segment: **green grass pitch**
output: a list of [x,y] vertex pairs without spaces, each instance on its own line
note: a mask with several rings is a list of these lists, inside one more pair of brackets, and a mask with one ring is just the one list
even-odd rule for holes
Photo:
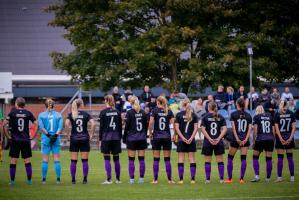
[[[242,185],[238,183],[240,164],[239,154],[235,155],[234,166],[234,183],[230,184],[219,184],[217,165],[215,161],[213,162],[211,183],[207,185],[204,182],[204,164],[203,157],[198,150],[196,154],[197,160],[197,171],[196,184],[191,185],[189,179],[189,164],[185,162],[185,181],[183,185],[169,185],[167,184],[163,158],[160,162],[159,185],[151,185],[152,175],[152,156],[150,150],[146,154],[146,169],[145,184],[140,184],[136,183],[133,185],[128,184],[128,177],[127,164],[128,162],[126,150],[121,155],[121,178],[123,183],[119,185],[100,185],[105,179],[105,174],[102,155],[97,151],[92,151],[89,160],[89,181],[87,185],[81,184],[82,176],[81,161],[77,165],[77,185],[72,185],[70,179],[70,174],[69,169],[70,159],[68,151],[62,151],[61,155],[62,175],[62,184],[56,186],[53,159],[49,163],[48,179],[46,185],[41,185],[41,153],[36,151],[33,154],[32,162],[33,168],[33,185],[27,185],[24,165],[22,160],[18,161],[16,180],[16,185],[12,187],[8,185],[9,179],[9,160],[7,150],[4,154],[4,160],[0,165],[0,200],[26,200],[61,199],[66,200],[101,199],[118,199],[123,200],[128,199],[132,200],[137,199],[147,200],[168,199],[186,200],[207,199],[299,199],[299,152],[297,149],[294,154],[295,164],[295,183],[290,183],[287,161],[284,161],[284,167],[283,176],[285,180],[283,183],[273,183],[276,176],[276,155],[274,155],[273,164],[272,180],[271,183],[265,183],[265,163],[264,154],[261,155],[260,162],[261,182],[257,183],[250,183],[250,179],[253,177],[252,160],[251,162],[252,151],[249,151],[246,176],[245,179],[246,183]],[[177,171],[177,155],[174,151],[172,157],[173,174],[174,180],[178,180]],[[138,177],[138,161],[136,158],[135,176]]]

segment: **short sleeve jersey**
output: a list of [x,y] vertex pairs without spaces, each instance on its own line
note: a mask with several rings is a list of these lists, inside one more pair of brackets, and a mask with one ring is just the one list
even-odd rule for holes
[[[248,130],[249,126],[252,122],[252,118],[250,114],[247,112],[243,112],[239,110],[238,110],[236,111],[235,111],[231,114],[230,121],[234,123],[237,134],[240,140],[244,140],[246,137]],[[234,142],[236,140],[235,136],[234,138]]]
[[[184,111],[180,111],[176,116],[175,123],[179,124],[179,127],[180,131],[186,139],[188,139],[192,136],[194,129],[194,124],[199,122],[198,121],[196,114],[192,113],[192,117],[191,121],[188,121],[186,116],[186,112]],[[180,138],[179,139],[180,141]]]
[[281,113],[277,112],[275,115],[274,119],[274,123],[278,125],[279,129],[280,132],[283,139],[286,140],[290,137],[292,130],[292,124],[296,122],[296,120],[294,114],[289,110],[287,110],[286,113]]
[[78,140],[84,140],[89,139],[88,126],[88,122],[90,121],[91,117],[87,112],[83,111],[78,111],[78,116],[75,118],[72,117],[72,113],[69,113],[67,118],[70,120],[72,126],[71,133],[71,139]]
[[257,136],[256,141],[271,140],[273,140],[274,139],[272,127],[273,127],[274,123],[273,119],[270,113],[264,113],[256,115],[255,114],[253,121],[254,121],[254,125],[257,125]]
[[31,112],[25,109],[15,109],[9,113],[6,119],[9,121],[9,128],[12,138],[12,140],[17,141],[29,141],[30,139],[30,133],[29,126],[31,121],[31,123],[35,122],[36,119],[35,118]]
[[221,133],[221,127],[222,127],[226,126],[226,122],[223,116],[219,114],[218,115],[217,117],[214,117],[213,113],[208,113],[203,117],[201,125],[203,127],[205,127],[206,131],[211,138],[214,139],[218,138]]

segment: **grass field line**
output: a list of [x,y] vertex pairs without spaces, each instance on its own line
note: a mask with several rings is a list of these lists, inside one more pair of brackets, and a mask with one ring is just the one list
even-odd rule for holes
[[242,199],[274,199],[289,198],[293,198],[291,199],[297,198],[295,199],[299,198],[299,195],[290,195],[288,196],[259,196],[247,197],[249,196],[245,197],[224,197],[208,198],[203,198],[187,199],[176,199],[179,200],[230,200],[239,199],[237,200]]

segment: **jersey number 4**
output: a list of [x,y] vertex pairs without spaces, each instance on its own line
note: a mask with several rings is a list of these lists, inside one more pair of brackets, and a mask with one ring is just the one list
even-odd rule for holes
[[112,116],[110,120],[109,127],[111,127],[114,131],[116,129],[116,125],[114,121],[114,117]]

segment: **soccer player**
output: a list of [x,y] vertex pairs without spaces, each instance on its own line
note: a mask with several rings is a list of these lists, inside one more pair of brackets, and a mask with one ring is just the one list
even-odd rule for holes
[[[3,124],[5,128],[4,129],[4,134],[12,141],[11,143],[9,155],[11,157],[10,166],[10,185],[15,185],[16,166],[19,156],[20,152],[23,159],[24,159],[25,167],[27,175],[27,182],[30,186],[32,183],[32,168],[30,160],[30,157],[32,157],[32,153],[31,149],[30,140],[33,138],[30,138],[29,129],[30,122],[32,123],[36,123],[36,119],[31,112],[25,109],[25,99],[21,97],[16,99],[15,105],[15,109],[9,113],[6,119]],[[37,131],[36,128],[34,137]],[[7,133],[10,132],[11,136]],[[7,124],[9,129],[7,129]]]
[[172,111],[168,109],[166,97],[160,95],[157,99],[157,107],[153,110],[150,118],[149,127],[149,135],[151,139],[153,154],[154,160],[153,165],[153,169],[154,179],[151,184],[157,184],[158,182],[159,165],[160,157],[160,151],[163,149],[164,158],[166,171],[168,179],[168,183],[171,184],[175,182],[172,179],[172,170],[170,158],[171,154],[172,145],[172,141],[170,129],[170,124],[174,124],[174,116]]
[[195,184],[196,166],[195,156],[196,148],[196,144],[194,139],[198,131],[198,121],[197,117],[192,111],[191,105],[189,99],[185,99],[182,101],[182,105],[183,111],[179,112],[176,116],[175,125],[175,130],[178,135],[179,135],[177,147],[178,157],[178,172],[180,181],[178,183],[183,185],[185,153],[186,154],[187,153],[189,158],[190,166],[191,184]]
[[[87,179],[89,167],[88,162],[88,158],[90,150],[90,141],[94,135],[95,129],[95,122],[89,114],[84,111],[78,109],[84,106],[84,103],[82,99],[77,99],[72,102],[72,112],[68,114],[68,116],[65,122],[65,127],[71,128],[70,134],[68,134],[70,137],[70,146],[69,150],[71,153],[71,159],[70,170],[72,179],[72,183],[75,184],[76,182],[76,168],[78,157],[78,153],[80,150],[81,155],[83,174],[83,184],[87,184]],[[88,128],[88,124],[90,123],[91,131],[89,135]]]
[[272,155],[274,147],[274,137],[275,133],[274,126],[274,122],[272,117],[270,113],[265,113],[264,109],[261,105],[256,107],[256,113],[253,119],[254,123],[254,131],[255,141],[253,155],[253,165],[255,176],[255,178],[250,182],[258,182],[260,181],[259,172],[259,157],[262,151],[265,150],[266,158],[266,176],[267,174],[266,182],[270,182],[270,179],[272,171]]
[[50,152],[52,152],[53,157],[55,166],[56,176],[56,183],[60,185],[61,179],[61,175],[60,152],[60,135],[62,131],[63,127],[63,120],[62,115],[54,110],[54,102],[52,99],[48,99],[45,101],[46,111],[39,114],[38,120],[39,124],[39,128],[42,134],[41,141],[42,163],[42,183],[45,184],[47,175],[49,158]]
[[288,162],[290,175],[291,175],[290,180],[292,182],[294,182],[294,167],[293,152],[293,148],[295,148],[294,135],[294,134],[296,130],[296,121],[294,115],[291,111],[287,109],[287,102],[285,101],[281,101],[279,106],[279,110],[276,114],[274,119],[275,123],[276,137],[276,142],[275,147],[277,151],[278,162],[277,163],[277,177],[278,175],[276,182],[281,182],[283,181],[282,176],[283,162],[284,156],[284,151],[286,151],[287,158]]
[[129,99],[132,105],[132,109],[128,111],[126,117],[127,117],[126,122],[123,139],[127,145],[129,162],[128,167],[130,179],[129,183],[132,184],[134,183],[135,160],[136,151],[137,151],[139,163],[139,172],[140,174],[139,179],[139,183],[144,183],[145,166],[145,162],[144,158],[145,154],[145,150],[147,147],[147,140],[146,142],[147,135],[147,131],[148,127],[147,118],[145,111],[141,109],[138,98],[135,96],[133,96]]
[[230,120],[231,120],[233,135],[233,140],[230,144],[229,152],[228,154],[227,169],[228,179],[224,182],[227,183],[232,183],[233,165],[233,160],[236,153],[240,147],[241,161],[240,179],[239,181],[240,183],[244,183],[244,177],[246,170],[247,165],[246,160],[248,148],[250,146],[249,137],[251,132],[252,126],[252,118],[250,114],[244,111],[245,109],[245,100],[241,98],[239,98],[236,102],[237,110],[231,114]]
[[121,153],[121,149],[122,127],[122,122],[121,115],[119,111],[115,109],[114,99],[112,95],[108,95],[104,97],[106,106],[105,110],[102,110],[99,117],[100,121],[99,138],[101,149],[102,154],[103,152],[105,163],[105,167],[107,179],[103,184],[112,184],[111,175],[111,169],[110,156],[112,153],[113,157],[115,170],[116,179],[115,183],[117,184],[121,183],[120,178],[120,168],[119,153]]
[[223,154],[225,153],[223,139],[227,131],[226,122],[224,118],[219,114],[218,113],[217,104],[214,102],[210,102],[208,105],[208,113],[203,117],[201,125],[204,138],[203,144],[202,153],[205,157],[205,169],[206,179],[205,183],[210,183],[211,166],[211,162],[213,153],[215,154],[217,163],[218,163],[218,170],[220,179],[220,183],[224,183],[224,167]]

